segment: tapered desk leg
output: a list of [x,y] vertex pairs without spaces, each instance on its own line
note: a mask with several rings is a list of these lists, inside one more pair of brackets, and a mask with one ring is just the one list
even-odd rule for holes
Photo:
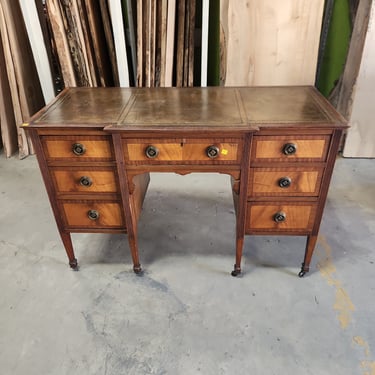
[[141,275],[143,271],[142,270],[141,265],[139,260],[138,245],[137,236],[137,232],[135,228],[133,226],[133,229],[130,234],[128,231],[128,240],[132,258],[133,264],[133,270],[136,274]]
[[299,277],[303,277],[308,271],[309,273],[309,268],[312,256],[314,251],[318,236],[316,235],[308,235],[307,238],[305,254],[303,263],[302,264],[301,270],[298,275]]
[[241,272],[241,263],[242,255],[244,240],[244,236],[241,237],[236,239],[236,262],[234,266],[234,269],[231,274],[232,276],[236,276],[240,274]]
[[67,254],[69,260],[69,264],[72,269],[77,271],[79,269],[77,260],[74,253],[70,232],[68,232],[60,231],[60,235]]
[[245,211],[246,203],[246,196],[245,198],[238,194],[233,192],[234,203],[236,208],[236,253],[234,269],[231,273],[232,276],[238,276],[241,272],[241,262],[243,250],[245,233],[245,221],[246,209]]
[[128,237],[128,241],[133,262],[133,269],[136,274],[141,275],[142,271],[141,265],[139,259],[137,235],[137,222],[134,198],[129,189],[128,179],[124,161],[124,151],[122,145],[121,134],[117,133],[112,135],[116,160],[121,195]]
[[133,197],[134,196],[130,195],[129,200],[130,221],[128,221],[128,229],[127,227],[128,235],[128,240],[132,258],[133,262],[133,270],[137,275],[141,275],[143,271],[142,270],[141,265],[139,259],[137,229],[137,219],[136,217]]
[[241,272],[241,261],[242,257],[245,233],[245,229],[247,209],[248,176],[250,168],[250,164],[251,144],[252,134],[248,134],[245,140],[243,154],[249,157],[243,157],[241,168],[241,175],[239,183],[239,191],[233,191],[234,204],[236,208],[236,259],[234,269],[231,273],[232,276],[238,276]]

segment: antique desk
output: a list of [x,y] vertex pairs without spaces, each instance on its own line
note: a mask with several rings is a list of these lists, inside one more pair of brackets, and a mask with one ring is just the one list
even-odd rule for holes
[[148,185],[150,172],[172,172],[182,174],[194,172],[215,172],[227,174],[231,177],[236,217],[236,235],[234,277],[241,272],[241,257],[245,235],[299,235],[308,236],[300,277],[308,271],[316,241],[342,131],[346,126],[345,121],[313,87],[268,87],[234,88],[213,87],[206,88],[71,88],[64,91],[49,105],[34,116],[29,123],[24,125],[31,137],[60,234],[72,268],[78,267],[72,244],[70,232],[127,232],[135,273],[141,272],[137,241],[137,224]]

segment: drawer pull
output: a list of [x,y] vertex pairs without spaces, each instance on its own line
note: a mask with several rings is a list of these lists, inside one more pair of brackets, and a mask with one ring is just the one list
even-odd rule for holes
[[207,147],[206,152],[207,156],[212,159],[217,158],[219,155],[220,151],[218,147],[213,145]]
[[274,215],[274,218],[273,218],[276,223],[280,223],[285,221],[286,219],[286,213],[282,211],[278,212]]
[[297,149],[297,145],[293,143],[286,143],[283,147],[283,153],[286,155],[292,155],[296,153]]
[[93,183],[91,178],[86,176],[82,176],[79,181],[80,185],[85,187],[89,187],[92,186],[92,182]]
[[148,158],[153,159],[157,157],[159,153],[159,149],[156,147],[151,145],[146,148],[145,153]]
[[86,147],[83,144],[79,143],[74,143],[72,146],[72,151],[75,155],[79,156],[83,155],[86,151]]
[[279,179],[278,183],[279,187],[284,188],[286,188],[290,187],[292,181],[291,178],[287,177],[283,177]]
[[89,210],[87,214],[89,219],[92,220],[96,220],[98,219],[100,215],[98,211],[96,210]]

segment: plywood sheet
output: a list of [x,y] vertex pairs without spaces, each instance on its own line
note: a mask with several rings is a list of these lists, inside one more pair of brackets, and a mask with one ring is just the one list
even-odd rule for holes
[[258,0],[238,1],[221,0],[220,13],[221,25],[224,36],[223,55],[227,57],[222,61],[224,74],[223,80],[226,86],[245,85],[297,85],[314,84],[324,0],[286,0],[280,1],[268,0],[256,1]]

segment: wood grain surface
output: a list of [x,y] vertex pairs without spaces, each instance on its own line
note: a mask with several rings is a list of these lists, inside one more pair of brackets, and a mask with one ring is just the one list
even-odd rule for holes
[[222,61],[226,75],[225,80],[225,86],[268,85],[295,85],[314,84],[324,0],[285,0],[281,2],[270,0],[262,0],[238,1],[222,0],[220,14],[222,30],[224,34],[225,44],[222,48],[226,51],[226,60]]

